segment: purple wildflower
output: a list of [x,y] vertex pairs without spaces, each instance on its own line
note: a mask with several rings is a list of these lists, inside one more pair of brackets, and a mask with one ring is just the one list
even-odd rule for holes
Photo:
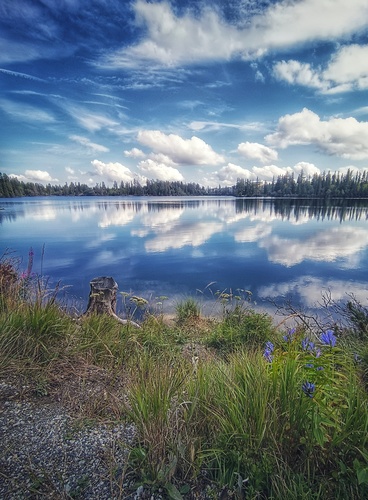
[[306,351],[313,351],[315,347],[315,344],[307,337],[303,339],[301,345],[302,345],[302,349]]
[[328,345],[331,347],[335,347],[337,339],[332,330],[326,330],[326,332],[322,333],[320,337],[321,342],[326,345]]
[[304,394],[310,398],[313,398],[314,396],[315,388],[315,384],[307,381],[303,383],[302,388]]
[[271,363],[273,360],[273,356],[272,354],[274,350],[274,345],[272,342],[268,341],[267,343],[266,341],[265,349],[263,355],[267,362]]
[[296,330],[295,328],[291,328],[283,337],[283,339],[287,342],[291,342],[293,339],[294,333],[295,335]]

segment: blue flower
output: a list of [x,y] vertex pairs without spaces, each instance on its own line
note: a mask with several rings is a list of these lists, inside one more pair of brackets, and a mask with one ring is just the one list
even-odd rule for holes
[[272,353],[274,350],[274,344],[271,342],[270,341],[266,342],[266,346],[265,344],[266,349],[270,350]]
[[291,342],[293,339],[294,333],[295,335],[296,330],[297,329],[293,328],[287,332],[286,335],[283,336],[283,339],[287,342]]
[[309,340],[308,338],[304,338],[301,343],[302,348],[303,350],[307,350],[307,345],[308,347]]
[[315,344],[307,337],[303,339],[301,343],[303,351],[304,350],[311,351],[315,348]]
[[266,341],[265,349],[263,355],[267,362],[271,363],[273,361],[273,357],[272,353],[274,350],[274,345],[272,342],[268,341],[267,343]]
[[315,366],[313,364],[309,363],[304,366],[308,368],[312,368]]
[[324,370],[324,367],[323,366],[319,366],[315,369],[318,371],[320,371]]
[[302,388],[304,394],[310,398],[313,398],[314,396],[315,388],[315,384],[307,381],[303,383]]
[[326,330],[326,332],[322,333],[320,337],[321,342],[326,345],[328,345],[331,347],[335,347],[337,339],[332,330]]

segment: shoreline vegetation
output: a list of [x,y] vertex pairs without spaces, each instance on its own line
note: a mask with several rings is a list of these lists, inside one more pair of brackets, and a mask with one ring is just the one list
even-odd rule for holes
[[174,181],[148,180],[143,186],[136,180],[129,182],[120,182],[114,181],[112,186],[106,186],[104,182],[97,184],[93,187],[84,184],[71,182],[64,185],[54,185],[20,181],[17,177],[0,172],[0,198],[44,196],[212,196],[259,197],[272,197],[319,198],[327,199],[336,198],[368,198],[368,171],[356,172],[348,169],[346,173],[332,172],[325,172],[308,176],[301,171],[297,177],[293,174],[287,174],[276,177],[269,181],[238,179],[235,185],[223,187],[205,187],[193,182],[189,183]]
[[[151,305],[144,299],[126,293],[123,298],[131,315],[140,310],[140,328],[120,323],[110,316],[72,314],[58,300],[58,289],[48,290],[47,280],[32,273],[33,256],[30,252],[27,270],[22,271],[15,257],[4,255],[0,261],[0,388],[14,386],[13,396],[0,390],[0,401],[3,405],[31,401],[34,408],[42,409],[56,403],[74,416],[64,439],[73,442],[79,432],[106,426],[124,425],[135,429],[130,443],[117,438],[108,454],[105,449],[102,460],[109,472],[107,498],[165,498],[174,499],[214,498],[255,499],[362,499],[368,496],[368,309],[352,297],[344,306],[333,305],[339,314],[329,325],[289,308],[277,328],[268,314],[255,312],[246,298],[222,292],[215,298],[223,308],[220,318],[203,317],[199,303],[190,297],[177,304],[175,317],[168,322],[163,312],[163,300]],[[14,457],[22,456],[18,441],[9,440],[1,455],[0,488],[7,499],[14,495],[55,498],[90,498],[88,492],[94,480],[88,467],[71,477],[56,478],[40,466],[40,457],[25,454],[22,474],[28,475],[23,487],[12,479]],[[3,422],[2,434],[11,436],[18,424]],[[122,447],[126,450],[123,463],[117,458]]]

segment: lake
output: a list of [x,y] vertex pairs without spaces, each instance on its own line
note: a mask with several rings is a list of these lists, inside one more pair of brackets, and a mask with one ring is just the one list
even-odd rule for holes
[[281,303],[291,297],[294,303],[313,309],[318,308],[324,291],[328,291],[336,301],[345,300],[348,294],[353,294],[365,304],[368,296],[368,200],[348,200],[325,203],[320,200],[283,200],[198,197],[194,198],[130,197],[47,197],[39,198],[0,199],[1,254],[8,248],[22,259],[21,268],[26,269],[29,249],[34,251],[34,272],[49,277],[50,287],[59,281],[66,287],[67,298],[84,308],[88,299],[90,279],[100,276],[112,276],[119,285],[119,291],[132,293],[158,303],[157,297],[167,296],[163,308],[172,311],[175,304],[189,296],[196,296],[208,309],[213,306],[217,291],[249,296],[250,291],[253,306],[271,310],[270,301]]

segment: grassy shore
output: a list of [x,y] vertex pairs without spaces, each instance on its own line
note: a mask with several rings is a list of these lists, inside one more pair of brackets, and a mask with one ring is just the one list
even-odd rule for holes
[[124,300],[146,309],[139,329],[130,324],[123,325],[108,316],[76,316],[65,310],[57,301],[57,291],[49,291],[40,278],[20,274],[13,260],[3,258],[0,264],[0,377],[4,380],[17,380],[41,405],[44,399],[55,397],[74,412],[80,425],[123,422],[134,424],[137,431],[124,474],[131,478],[131,484],[140,485],[167,498],[195,498],[196,492],[206,492],[202,498],[351,499],[368,498],[368,400],[366,378],[368,362],[368,312],[359,304],[350,301],[346,308],[345,326],[321,331],[296,323],[295,328],[275,327],[269,316],[256,312],[239,298],[234,303],[223,295],[223,315],[217,319],[202,317],[199,303],[187,298],[177,306],[175,318],[168,322],[160,311],[153,315],[145,301],[125,295]]

